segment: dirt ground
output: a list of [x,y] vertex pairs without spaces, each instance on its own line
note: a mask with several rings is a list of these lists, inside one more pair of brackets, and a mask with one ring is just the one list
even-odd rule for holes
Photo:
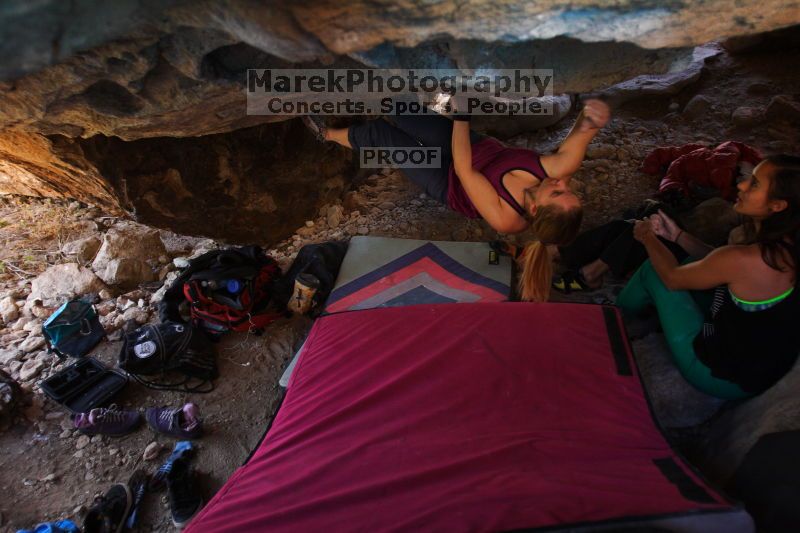
[[[797,55],[763,54],[734,57],[723,54],[711,60],[700,82],[673,97],[649,97],[632,102],[615,111],[613,122],[595,138],[585,166],[575,176],[586,206],[585,227],[590,228],[619,216],[625,208],[634,207],[655,193],[658,180],[637,171],[642,159],[653,147],[699,141],[714,144],[727,140],[745,141],[767,152],[800,152],[798,123],[761,120],[751,127],[732,127],[731,112],[741,106],[766,106],[773,96],[781,94],[800,98],[800,60]],[[125,482],[137,467],[153,473],[170,452],[175,440],[152,433],[146,426],[123,438],[95,437],[84,447],[61,407],[44,399],[34,384],[32,395],[39,398],[18,422],[0,436],[0,531],[11,531],[47,520],[70,517],[80,523],[87,507],[114,482]],[[312,323],[303,317],[277,321],[261,336],[230,334],[217,346],[220,375],[212,394],[193,395],[151,391],[131,382],[116,401],[124,408],[139,409],[161,405],[180,405],[190,399],[200,405],[206,433],[197,443],[199,451],[194,461],[203,495],[208,501],[257,445],[282,398],[277,380]],[[423,197],[394,170],[373,175],[345,198],[342,224],[330,229],[322,215],[288,239],[269,248],[285,268],[302,244],[365,234],[441,240],[487,241],[498,235],[480,221],[468,221]],[[59,251],[62,243],[95,232],[104,219],[98,210],[63,202],[9,198],[0,208],[0,249],[2,294],[25,285],[48,266],[65,260]],[[165,494],[147,494],[138,531],[173,531]],[[573,123],[568,117],[556,126],[511,139],[509,143],[545,151],[555,148]],[[105,341],[92,354],[109,365],[114,365],[121,342]],[[680,111],[698,93],[711,100],[707,110],[694,118]],[[143,451],[151,441],[162,445],[157,460],[144,461]],[[182,242],[190,247],[197,239],[185,238]]]

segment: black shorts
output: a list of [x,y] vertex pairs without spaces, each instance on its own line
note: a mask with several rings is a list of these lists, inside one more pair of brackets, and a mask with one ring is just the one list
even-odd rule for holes
[[[419,115],[397,115],[388,117],[392,124],[383,119],[370,120],[350,127],[348,133],[348,139],[353,149],[357,150],[367,147],[410,147],[421,146],[442,148],[441,168],[405,168],[401,169],[406,176],[429,196],[447,206],[449,170],[452,163],[452,153],[451,148],[453,121],[431,111],[427,114]],[[473,144],[483,140],[486,136],[470,131],[470,139]]]

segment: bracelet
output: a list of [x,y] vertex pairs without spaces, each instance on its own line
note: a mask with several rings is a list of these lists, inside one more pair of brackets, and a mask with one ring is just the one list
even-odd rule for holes
[[684,232],[684,230],[680,230],[679,234],[676,237],[674,241],[677,244],[680,237]]

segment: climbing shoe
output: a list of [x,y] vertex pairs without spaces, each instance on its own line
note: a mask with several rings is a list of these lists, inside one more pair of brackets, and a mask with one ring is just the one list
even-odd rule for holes
[[575,292],[591,292],[598,289],[588,285],[580,271],[567,271],[559,276],[555,276],[552,282],[551,287],[565,294],[569,294]]
[[83,533],[121,533],[132,507],[133,500],[131,492],[128,486],[124,484],[115,484],[103,496],[97,497],[94,504],[88,512],[84,520]]

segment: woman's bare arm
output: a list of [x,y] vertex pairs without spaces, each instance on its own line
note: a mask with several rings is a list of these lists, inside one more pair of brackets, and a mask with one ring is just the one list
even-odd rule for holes
[[703,258],[715,248],[707,244],[698,238],[679,227],[677,223],[662,210],[660,210],[648,219],[651,224],[652,231],[657,235],[675,243],[682,247],[689,255],[696,258]]
[[588,145],[600,129],[605,126],[610,119],[610,109],[607,104],[599,100],[586,100],[585,106],[578,116],[574,125],[559,147],[556,153],[541,156],[540,160],[544,169],[550,177],[568,180],[574,172],[578,170],[584,158]]
[[723,246],[712,251],[700,260],[681,266],[669,249],[661,242],[653,231],[649,221],[637,221],[634,231],[634,235],[645,247],[654,269],[666,287],[671,290],[703,290],[734,282],[737,273],[741,271],[742,252],[740,246]]
[[455,172],[465,191],[473,204],[482,217],[497,231],[504,233],[514,233],[522,230],[528,225],[518,214],[505,207],[502,200],[486,177],[472,167],[471,146],[469,136],[469,122],[456,120],[453,125],[452,142],[452,155]]

